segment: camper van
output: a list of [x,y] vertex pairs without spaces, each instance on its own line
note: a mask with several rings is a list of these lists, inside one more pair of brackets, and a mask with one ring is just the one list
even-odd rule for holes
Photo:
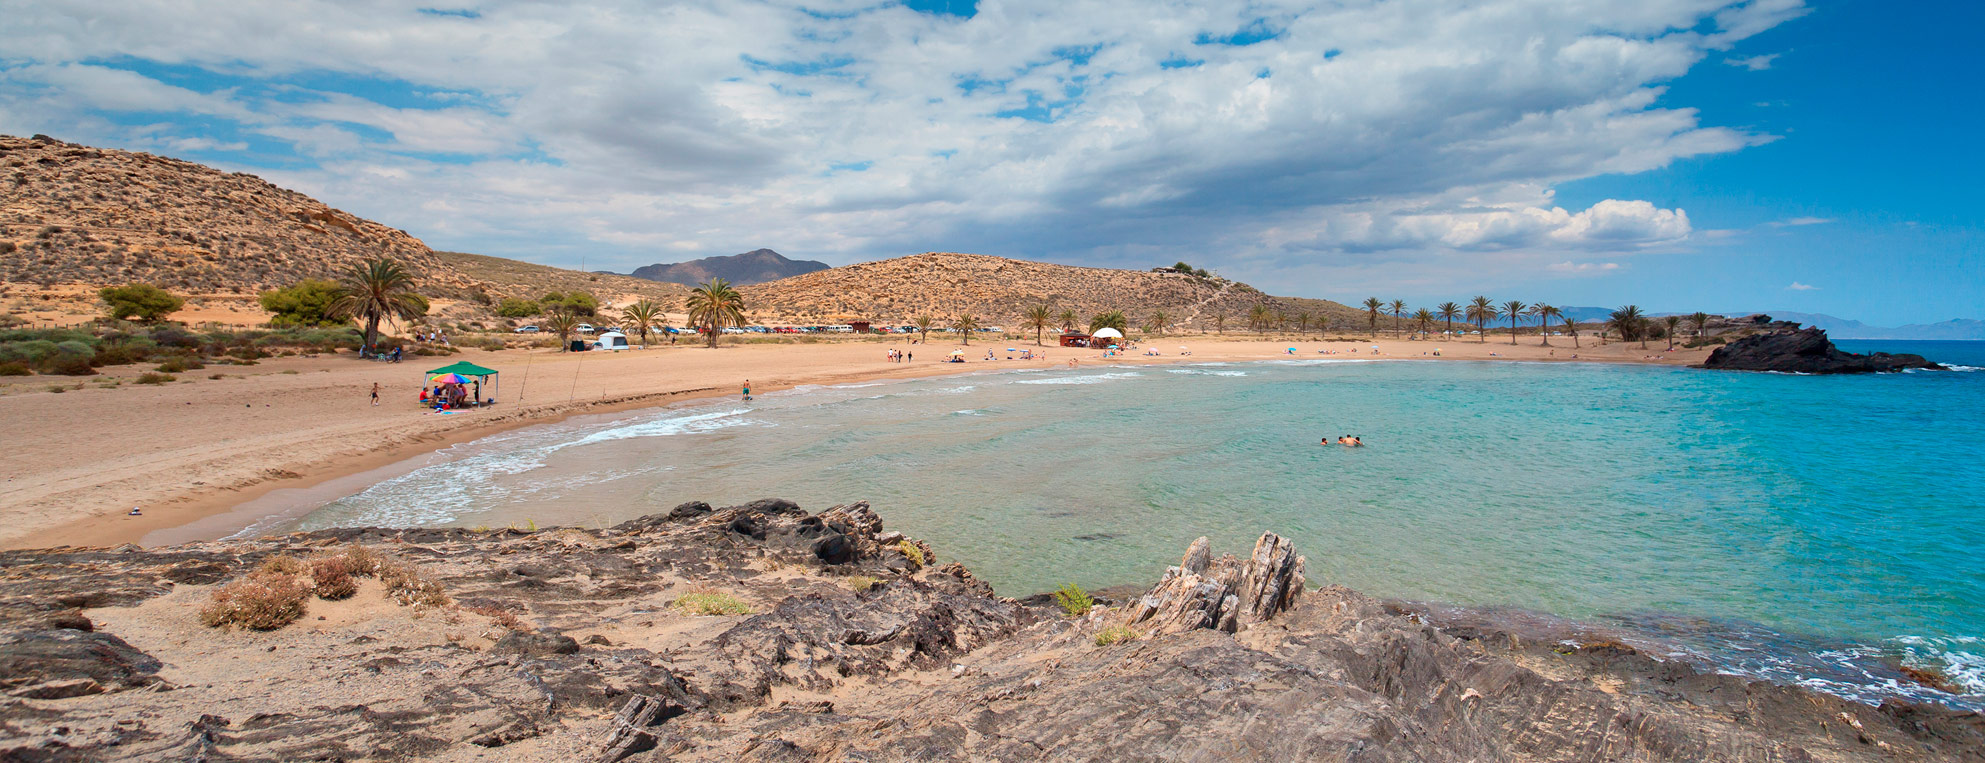
[[599,335],[593,343],[593,349],[614,351],[629,350],[630,346],[625,335],[618,332],[607,332]]

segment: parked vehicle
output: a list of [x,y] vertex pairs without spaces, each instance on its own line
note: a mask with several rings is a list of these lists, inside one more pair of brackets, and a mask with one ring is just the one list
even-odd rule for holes
[[620,351],[632,349],[624,333],[609,331],[600,334],[593,344],[593,349],[599,350]]
[[536,333],[540,332],[540,328],[535,325],[527,325],[516,328],[514,332],[519,334],[528,333]]
[[595,327],[590,324],[582,323],[576,327],[577,332],[583,334],[594,334],[596,331]]

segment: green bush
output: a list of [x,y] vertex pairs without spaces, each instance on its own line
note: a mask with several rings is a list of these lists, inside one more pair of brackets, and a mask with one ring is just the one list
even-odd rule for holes
[[44,339],[28,339],[28,340],[8,342],[0,345],[0,361],[24,361],[30,363],[39,363],[57,352],[56,342]]
[[1127,626],[1119,625],[1113,625],[1100,630],[1095,639],[1095,644],[1100,647],[1133,641],[1137,640],[1141,635]]
[[285,288],[263,292],[258,298],[263,309],[273,314],[269,324],[276,327],[340,326],[345,321],[331,317],[331,307],[343,293],[336,283],[323,280],[307,279]]
[[0,362],[0,376],[29,376],[32,372],[28,365],[19,361],[8,361],[4,362]]
[[145,372],[134,380],[137,384],[160,385],[174,381],[176,381],[176,377],[172,375],[153,372]]
[[120,287],[105,287],[99,291],[99,296],[105,304],[105,316],[115,320],[133,319],[146,323],[155,323],[184,306],[184,300],[157,287],[147,284],[132,284]]
[[164,373],[179,373],[205,368],[204,364],[197,358],[186,356],[175,356],[166,358],[155,370]]
[[504,298],[496,309],[497,315],[506,318],[521,318],[533,316],[539,314],[542,309],[538,302],[515,298]]
[[1054,602],[1067,614],[1072,617],[1079,617],[1088,613],[1094,606],[1094,600],[1084,590],[1074,583],[1069,583],[1062,586],[1053,593]]

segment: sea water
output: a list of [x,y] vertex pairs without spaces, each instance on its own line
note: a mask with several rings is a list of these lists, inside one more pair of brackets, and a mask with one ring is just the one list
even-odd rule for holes
[[[975,374],[927,380],[820,387],[515,430],[452,448],[434,462],[267,530],[359,525],[603,526],[697,499],[721,506],[767,497],[791,498],[811,510],[867,499],[893,528],[932,541],[944,561],[961,561],[1006,595],[1026,595],[1072,581],[1089,587],[1150,583],[1200,534],[1221,550],[1244,553],[1263,530],[1294,538],[1313,582],[1343,584],[1373,596],[1520,610],[1606,624],[1644,635],[1656,653],[1873,702],[1896,695],[1985,709],[1985,407],[1985,343],[1841,343],[1849,349],[1918,352],[1966,371],[1830,377],[1597,364],[1380,360],[1309,354],[1262,362],[1009,370],[992,361]],[[1950,696],[1898,679],[1897,661],[1938,669],[1964,685],[1967,695]],[[1366,442],[1356,450],[1319,443],[1348,433]]]

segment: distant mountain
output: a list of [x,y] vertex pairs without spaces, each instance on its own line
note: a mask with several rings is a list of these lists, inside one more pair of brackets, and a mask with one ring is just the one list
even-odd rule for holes
[[634,277],[693,286],[717,278],[722,278],[736,285],[756,284],[828,269],[829,265],[816,261],[798,261],[789,259],[770,249],[759,249],[750,252],[728,256],[718,256],[671,264],[658,264],[641,267],[628,274]]
[[1985,340],[1985,321],[1973,319],[1957,319],[1931,324],[1913,324],[1896,327],[1872,326],[1859,321],[1826,315],[1773,310],[1764,311],[1776,319],[1793,321],[1825,330],[1833,339],[1948,340]]

